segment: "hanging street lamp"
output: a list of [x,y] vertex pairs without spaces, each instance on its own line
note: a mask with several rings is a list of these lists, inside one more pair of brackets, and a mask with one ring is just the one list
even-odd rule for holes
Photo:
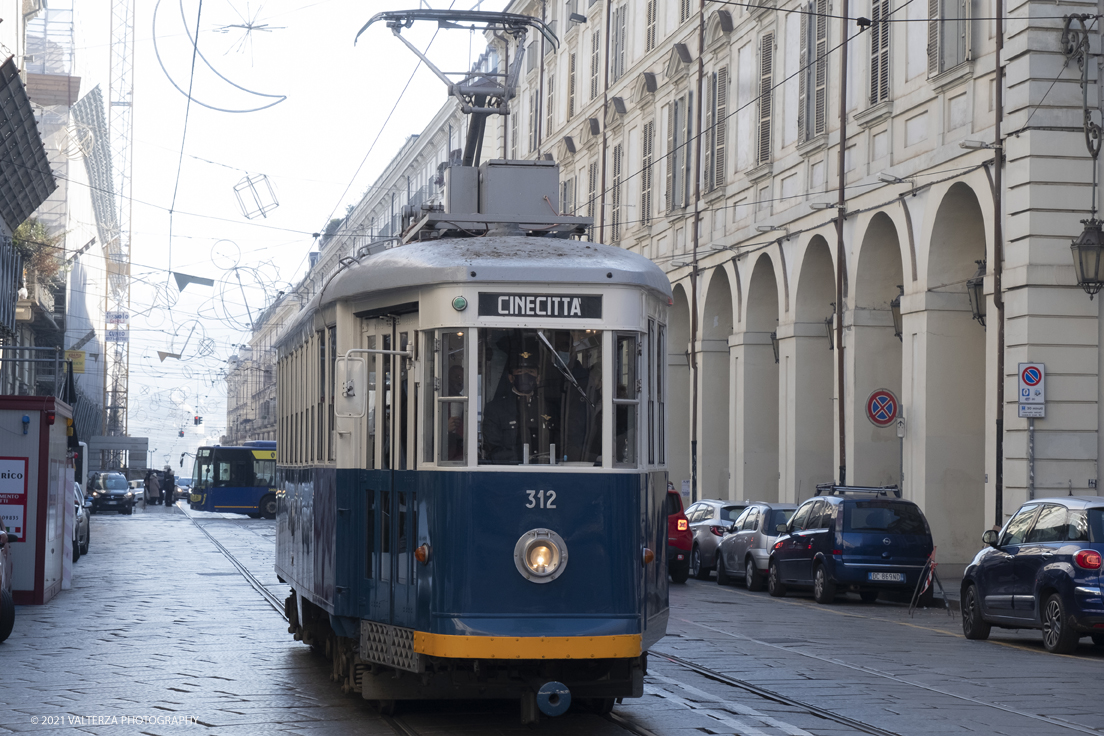
[[779,342],[776,331],[775,332],[770,333],[770,339],[773,351],[774,357],[774,361],[777,365],[780,361],[779,354]]
[[1104,256],[1104,233],[1101,228],[1101,221],[1094,218],[1080,221],[1086,226],[1081,235],[1072,242],[1071,248],[1078,285],[1089,295],[1091,300],[1104,284],[1104,274],[1101,267]]
[[986,322],[986,305],[984,289],[984,280],[986,273],[986,259],[975,261],[978,266],[976,273],[966,282],[966,286],[973,318],[985,328]]
[[834,350],[834,340],[833,335],[835,311],[835,302],[829,304],[832,308],[832,312],[824,321],[826,332],[828,338],[830,351]]
[[903,285],[898,285],[900,292],[890,303],[890,307],[893,325],[894,333],[897,338],[903,342],[903,327],[901,311],[901,298],[904,294]]

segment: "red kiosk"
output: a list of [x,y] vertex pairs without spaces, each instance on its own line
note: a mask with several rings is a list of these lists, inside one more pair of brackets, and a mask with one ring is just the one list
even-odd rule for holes
[[8,533],[14,568],[12,592],[16,605],[44,604],[61,590],[66,557],[72,554],[70,549],[73,519],[73,467],[67,444],[67,419],[73,418],[70,405],[49,397],[0,396],[0,493],[0,521]]

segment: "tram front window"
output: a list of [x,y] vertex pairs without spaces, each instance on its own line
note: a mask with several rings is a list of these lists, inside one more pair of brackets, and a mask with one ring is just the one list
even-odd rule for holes
[[479,331],[481,421],[479,463],[492,465],[567,464],[593,465],[600,462],[602,439],[602,407],[601,332],[596,330],[561,330],[490,329]]
[[199,491],[211,487],[213,478],[212,457],[212,451],[209,449],[200,449],[193,467],[193,490]]

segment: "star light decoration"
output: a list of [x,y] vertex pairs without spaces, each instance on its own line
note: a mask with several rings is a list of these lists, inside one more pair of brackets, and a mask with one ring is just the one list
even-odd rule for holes
[[275,30],[282,30],[286,27],[276,27],[260,20],[264,7],[260,4],[255,12],[251,11],[250,4],[246,2],[244,14],[236,8],[233,3],[227,2],[229,6],[239,18],[240,22],[215,27],[214,32],[222,34],[240,33],[240,38],[226,51],[227,55],[231,51],[238,53],[245,53],[248,49],[251,66],[253,62],[253,33],[269,33]]

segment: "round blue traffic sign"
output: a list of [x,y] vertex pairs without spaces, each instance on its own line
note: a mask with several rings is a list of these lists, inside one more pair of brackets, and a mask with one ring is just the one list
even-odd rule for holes
[[1029,366],[1023,370],[1021,377],[1025,385],[1033,387],[1038,385],[1042,378],[1042,372],[1035,366]]

